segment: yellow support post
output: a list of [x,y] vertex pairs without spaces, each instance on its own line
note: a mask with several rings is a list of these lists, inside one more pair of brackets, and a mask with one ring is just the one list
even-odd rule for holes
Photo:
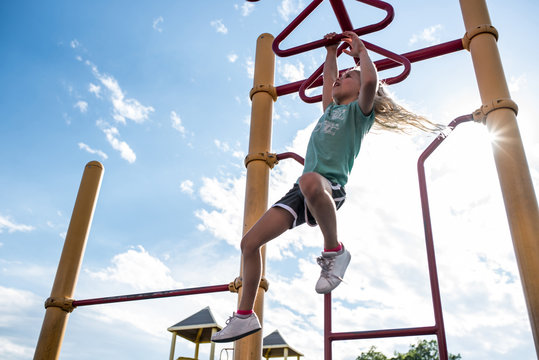
[[[515,111],[507,108],[498,108],[487,115],[486,124],[493,137],[493,151],[513,242],[534,338],[536,350],[539,354],[539,213],[537,201],[516,119]],[[472,58],[481,98],[483,104],[492,104],[510,97],[494,34],[490,29],[491,22],[485,0],[459,0],[466,30],[470,41],[469,48]]]
[[79,273],[86,244],[100,187],[104,169],[102,164],[96,161],[92,161],[87,164],[84,171],[70,222],[50,297],[45,303],[46,311],[41,331],[34,355],[34,360],[49,360],[58,359],[67,323],[69,313],[73,310],[71,303]]
[[177,338],[176,332],[172,332],[172,340],[170,353],[169,358],[169,360],[174,360],[175,350],[176,340],[176,336]]
[[[276,97],[274,86],[274,78],[275,56],[272,50],[272,44],[274,37],[266,33],[259,36],[257,41],[253,87],[251,93],[252,105],[249,150],[249,155],[253,154],[266,153],[270,150],[272,121],[273,102]],[[243,235],[247,232],[265,212],[268,206],[269,166],[266,161],[257,158],[247,163],[246,193],[245,197]],[[262,356],[262,330],[252,335],[235,342],[234,360],[260,360]],[[254,309],[262,325],[263,321],[264,290],[259,286]],[[262,258],[262,276],[265,276],[265,246],[261,248]],[[240,287],[238,299],[241,299],[242,289]],[[243,274],[243,268],[239,273]]]

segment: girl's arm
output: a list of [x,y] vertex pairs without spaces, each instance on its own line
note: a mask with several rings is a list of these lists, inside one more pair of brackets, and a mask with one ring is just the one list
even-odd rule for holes
[[346,49],[342,51],[349,55],[360,59],[360,76],[361,78],[360,91],[358,99],[358,103],[360,108],[364,114],[370,114],[373,108],[374,100],[378,85],[378,78],[377,71],[372,61],[364,44],[354,32],[350,31],[346,31],[343,33],[346,37],[342,39],[350,45],[350,50]]
[[[333,85],[338,76],[337,58],[336,51],[337,53],[338,41],[337,43],[326,46],[326,52],[327,50],[326,58],[323,69],[323,81],[322,98],[323,112],[333,102],[332,93]],[[324,36],[327,39],[332,39],[337,33],[330,33]]]

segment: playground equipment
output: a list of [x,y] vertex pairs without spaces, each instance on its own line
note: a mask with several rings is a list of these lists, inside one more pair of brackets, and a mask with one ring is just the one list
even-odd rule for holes
[[[504,138],[493,146],[493,150],[522,281],[536,347],[539,351],[539,271],[539,211],[516,120],[517,106],[510,98],[497,47],[497,31],[491,24],[485,0],[460,0],[466,31],[464,38],[405,54],[399,56],[364,41],[366,48],[388,57],[375,63],[379,71],[400,65],[405,67],[401,74],[385,81],[392,84],[403,80],[409,73],[410,63],[464,49],[470,50],[483,106],[473,114],[459,118],[449,125],[450,130],[465,120],[479,119],[486,124],[490,132]],[[324,355],[326,360],[332,359],[331,344],[333,340],[435,334],[438,340],[440,359],[446,360],[448,356],[435,263],[426,186],[422,169],[424,161],[443,139],[445,135],[436,139],[421,157],[418,163],[431,287],[436,325],[427,327],[350,333],[331,333],[331,294],[325,295],[324,303],[325,313]],[[259,54],[267,56],[268,34],[262,34],[258,41],[254,85],[251,94],[253,101],[252,128],[270,128],[268,124],[259,124],[267,117],[268,103],[280,96],[298,91],[305,102],[315,102],[320,100],[320,96],[311,98],[305,95],[305,89],[322,84],[320,76],[322,66],[307,79],[273,88],[273,66],[268,64],[271,60],[259,58]],[[361,35],[386,27],[393,17],[392,7],[383,1],[373,0],[357,0],[387,11],[387,15],[381,22],[354,30],[342,0],[329,0],[343,31],[352,30]],[[328,45],[328,40],[320,40],[286,50],[279,49],[280,42],[294,30],[323,0],[313,0],[271,44],[276,55],[287,56]],[[258,339],[252,336],[236,342],[236,360],[248,358],[259,359],[257,347]],[[262,161],[256,162],[271,168],[279,157],[269,153],[267,148],[258,149],[258,153],[253,154],[250,147],[248,158]],[[256,140],[251,136],[251,142],[256,141],[266,144],[270,139],[270,132],[264,137],[255,131]],[[255,303],[255,310],[260,317],[263,312],[258,312],[259,304]],[[251,226],[255,222],[248,222],[246,209],[245,224]],[[338,50],[338,54],[348,45],[344,44]],[[264,108],[257,105],[265,99]],[[262,80],[270,74],[270,82]],[[253,162],[246,162],[248,169]],[[252,187],[248,179],[247,188]],[[267,180],[258,184],[267,184]],[[246,196],[246,205],[250,200]]]
[[[195,360],[199,359],[199,345],[205,343],[211,343],[210,350],[209,360],[215,360],[215,343],[211,342],[211,336],[216,332],[221,330],[221,326],[217,324],[209,307],[207,307],[194,314],[167,329],[173,334],[170,353],[169,360]],[[285,360],[289,357],[296,357],[298,360],[303,354],[289,346],[277,329],[268,335],[263,339],[263,355],[265,359],[276,358],[284,358]],[[183,357],[175,358],[175,348],[177,335],[191,342],[195,343],[195,353],[193,358],[187,357]]]
[[286,360],[289,356],[294,357],[298,360],[304,355],[287,344],[287,343],[277,329],[275,331],[268,335],[263,339],[263,357],[267,360],[271,358],[283,358]]
[[[497,47],[497,31],[491,24],[485,0],[459,0],[466,30],[464,38],[400,55],[365,42],[368,49],[388,57],[375,63],[379,71],[403,65],[401,75],[386,79],[389,84],[404,80],[410,72],[412,63],[463,49],[469,50],[472,57],[482,103],[481,108],[472,114],[457,118],[449,126],[450,131],[461,123],[472,119],[485,123],[490,132],[502,139],[492,146],[531,323],[536,350],[539,350],[539,257],[539,210],[516,120],[517,106],[510,98]],[[245,160],[247,179],[243,229],[245,233],[267,209],[269,171],[280,159],[291,158],[302,160],[296,153],[270,154],[273,101],[280,96],[298,91],[305,102],[318,102],[320,97],[307,97],[305,91],[321,83],[319,68],[308,79],[276,87],[274,85],[275,55],[288,56],[324,46],[329,41],[320,40],[283,51],[278,45],[324,0],[315,0],[274,40],[271,34],[262,34],[257,41],[254,82],[251,92],[252,106],[249,152]],[[34,359],[58,359],[69,312],[78,306],[224,291],[238,291],[241,298],[241,281],[237,279],[229,284],[190,289],[176,290],[77,301],[72,299],[104,168],[97,162],[90,162],[85,169],[50,298],[45,302],[46,312]],[[440,359],[447,360],[448,356],[435,261],[423,163],[449,133],[441,133],[419,158],[418,167],[435,323],[431,326],[403,329],[381,330],[363,332],[335,333],[331,331],[331,294],[325,295],[324,360],[332,360],[331,346],[333,341],[385,337],[435,334],[438,340]],[[262,331],[235,342],[235,360],[260,360],[262,356]],[[386,16],[380,23],[353,30],[360,36],[386,27],[393,18],[393,8],[388,3],[378,0],[357,0],[386,11]],[[343,31],[354,29],[342,0],[329,0]],[[265,246],[262,250],[262,277],[254,309],[262,323],[264,294],[268,287],[265,277]],[[337,50],[342,53],[343,45]]]
[[210,350],[209,360],[214,360],[215,350],[215,343],[211,342],[211,336],[222,329],[216,322],[209,307],[207,307],[194,314],[167,329],[169,331],[173,334],[170,353],[169,360],[175,360],[175,353],[176,337],[179,336],[192,342],[195,343],[195,353],[193,358],[180,357],[179,359],[192,360],[198,359],[199,351],[199,345],[202,343],[211,343]]

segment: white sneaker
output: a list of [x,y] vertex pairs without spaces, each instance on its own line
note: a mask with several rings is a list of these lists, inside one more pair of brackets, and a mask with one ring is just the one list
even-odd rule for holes
[[234,341],[256,332],[260,330],[261,326],[257,316],[254,312],[246,318],[241,318],[235,312],[226,322],[226,326],[220,331],[216,333],[212,336],[211,341],[216,343],[229,342]]
[[340,284],[343,280],[344,274],[351,258],[350,252],[345,249],[343,244],[341,251],[335,252],[322,252],[322,256],[317,258],[317,262],[322,268],[320,277],[315,288],[316,292],[322,294],[326,294],[330,292]]

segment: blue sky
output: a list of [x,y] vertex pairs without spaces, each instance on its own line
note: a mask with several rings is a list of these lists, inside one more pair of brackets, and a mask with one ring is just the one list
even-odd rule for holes
[[[256,39],[264,31],[276,36],[309,2],[298,0],[261,1],[254,4],[238,1],[119,1],[61,2],[18,1],[0,3],[0,152],[4,166],[0,176],[0,356],[4,359],[31,359],[44,315],[43,302],[49,295],[84,165],[93,159],[104,163],[105,173],[75,297],[79,299],[139,292],[229,283],[238,273],[245,176],[243,162],[248,146],[251,89]],[[487,132],[481,124],[464,124],[456,130],[426,164],[449,352],[462,354],[463,359],[535,359],[534,346]],[[415,162],[433,136],[372,133],[367,137],[347,187],[349,198],[339,213],[339,233],[353,255],[346,282],[334,292],[334,332],[428,325],[432,322]],[[165,329],[208,305],[221,325],[235,308],[236,295],[220,294],[81,308],[71,313],[61,355],[61,359],[142,359],[167,358],[171,336]],[[322,244],[319,231],[305,227],[288,233],[268,246],[268,278],[271,287],[266,297],[265,336],[276,329],[308,359],[322,359],[322,298],[313,292],[318,272],[315,260]],[[539,182],[539,133],[536,100],[538,74],[534,61],[539,54],[529,39],[539,30],[534,16],[539,10],[537,1],[488,1],[492,22],[501,34],[498,43],[511,95],[519,106],[519,124],[535,188]],[[409,79],[390,88],[398,102],[442,124],[481,106],[469,53],[464,51],[413,65]],[[395,21],[381,32],[365,36],[366,40],[399,53],[463,37],[464,29],[457,1],[390,1],[396,12]],[[321,113],[320,105],[305,104],[295,95],[287,95],[275,102],[272,151],[304,153],[310,130]],[[323,61],[325,51],[321,49],[276,61],[276,85],[307,78]],[[319,39],[326,33],[340,30],[328,2],[324,2],[282,47]],[[416,338],[334,343],[335,359],[350,359],[374,345],[387,354],[406,349]],[[272,171],[270,203],[287,191],[302,170],[296,163],[283,161]],[[381,20],[383,13],[352,1],[344,1],[356,28]],[[192,356],[193,346],[178,340],[176,355]],[[350,59],[341,58],[340,67],[351,66]]]

